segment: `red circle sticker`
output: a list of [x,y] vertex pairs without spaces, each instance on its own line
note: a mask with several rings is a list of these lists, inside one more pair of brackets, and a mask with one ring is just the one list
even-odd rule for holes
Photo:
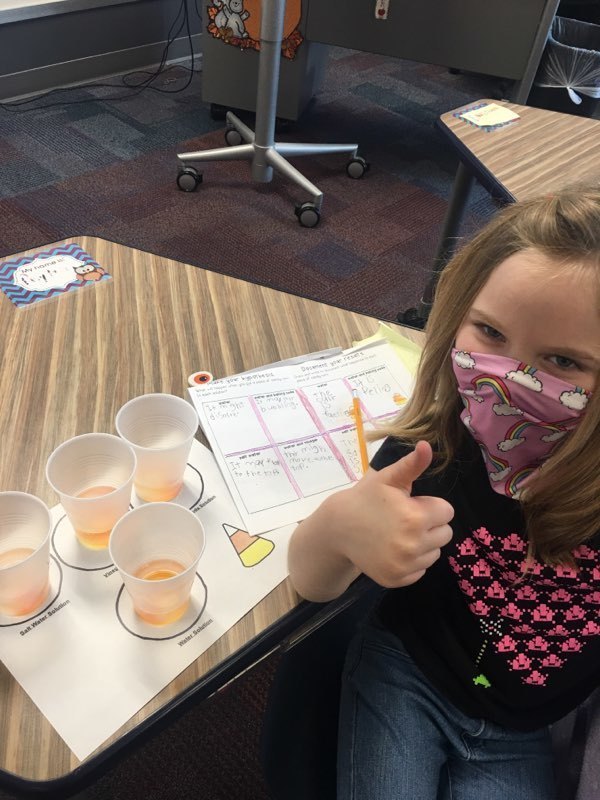
[[213,377],[211,373],[207,371],[201,371],[191,374],[188,379],[188,383],[192,386],[201,386],[206,384],[213,380]]

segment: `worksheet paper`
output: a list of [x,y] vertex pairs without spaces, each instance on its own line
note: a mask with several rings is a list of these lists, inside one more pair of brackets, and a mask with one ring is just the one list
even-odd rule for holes
[[[364,347],[354,348],[332,357],[241,374],[189,389],[203,429],[248,531],[257,534],[304,519],[329,495],[358,481],[362,474],[356,429],[352,408],[353,390],[358,391],[365,431],[372,430],[377,424],[396,416],[412,391],[413,378],[387,341],[382,340]],[[369,457],[373,456],[381,443],[368,443]]]
[[[206,546],[198,566],[189,609],[180,621],[162,627],[152,626],[138,619],[107,550],[93,551],[80,546],[60,504],[52,509],[53,525],[50,566],[50,594],[44,607],[36,614],[20,620],[0,615],[0,658],[77,757],[82,761],[208,648],[287,576],[287,545],[294,526],[270,532],[266,537],[249,538],[211,452],[195,440],[184,479],[184,488],[174,501],[192,509],[200,517],[206,532]],[[132,504],[141,504],[134,494]]]

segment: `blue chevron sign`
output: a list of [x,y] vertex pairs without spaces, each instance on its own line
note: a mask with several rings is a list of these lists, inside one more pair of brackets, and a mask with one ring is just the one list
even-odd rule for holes
[[41,251],[16,259],[0,263],[0,288],[16,307],[21,307],[103,281],[108,280],[112,277],[87,253],[78,245],[73,243]]

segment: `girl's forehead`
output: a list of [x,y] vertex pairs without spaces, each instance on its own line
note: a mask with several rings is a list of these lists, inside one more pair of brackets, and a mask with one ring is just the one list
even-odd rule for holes
[[485,322],[508,336],[516,337],[550,347],[585,345],[593,350],[596,357],[600,357],[600,282],[597,271],[592,264],[560,261],[534,251],[524,251],[512,255],[496,267],[474,299],[461,325],[475,317],[483,317]]
[[554,296],[556,301],[562,303],[569,302],[576,298],[597,307],[600,288],[600,277],[596,266],[586,262],[553,258],[537,250],[528,249],[513,254],[496,266],[481,289],[477,297],[485,296],[491,299],[499,294],[498,301],[505,297],[520,298],[522,302],[544,298],[551,300]]

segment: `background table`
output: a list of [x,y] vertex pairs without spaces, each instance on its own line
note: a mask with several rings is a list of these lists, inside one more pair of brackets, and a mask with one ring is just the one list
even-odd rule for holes
[[[43,474],[48,455],[62,440],[92,430],[114,432],[114,417],[119,407],[131,397],[148,392],[161,391],[185,396],[188,374],[206,368],[217,378],[288,357],[339,345],[347,346],[377,330],[374,319],[166,259],[85,235],[59,243],[77,242],[114,278],[19,310],[0,294],[0,438],[0,489],[33,492],[52,507],[58,502]],[[63,797],[78,782],[82,784],[149,728],[166,722],[188,699],[208,695],[278,644],[282,638],[314,613],[318,607],[300,601],[287,579],[183,672],[82,764],[74,756],[4,666],[0,666],[0,784],[13,791],[35,788]],[[422,334],[406,330],[406,336],[421,342]],[[36,252],[53,245],[16,255]]]
[[[436,126],[452,145],[460,159],[475,178],[495,196],[507,202],[521,201],[580,182],[600,182],[600,121],[509,102],[484,99],[442,114]],[[519,119],[495,130],[488,131],[468,123],[457,115],[473,105],[495,102],[517,112]]]
[[[444,113],[436,123],[437,128],[453,147],[460,161],[431,277],[424,291],[418,312],[421,325],[427,319],[439,274],[449,259],[457,240],[473,181],[477,180],[496,198],[503,202],[515,202],[556,191],[577,183],[600,183],[600,121],[583,117],[535,108],[507,101],[481,99]],[[516,112],[520,119],[493,130],[478,127],[460,118],[460,113],[481,103],[498,103]],[[398,316],[408,323],[410,312]]]

